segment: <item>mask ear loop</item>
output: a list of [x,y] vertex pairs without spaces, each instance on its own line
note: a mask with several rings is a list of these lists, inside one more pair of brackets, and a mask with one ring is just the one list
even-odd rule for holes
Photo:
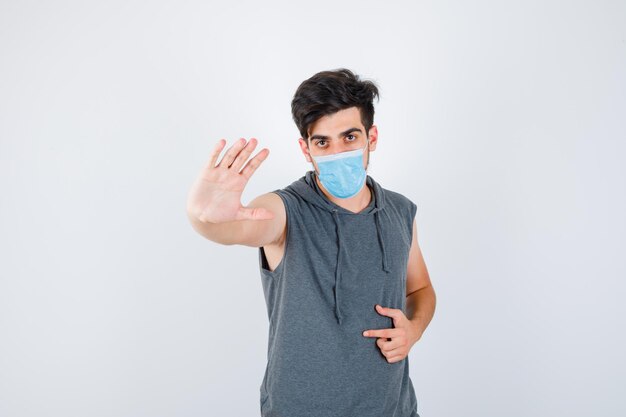
[[[364,148],[364,152],[367,151],[368,153],[367,158],[366,171],[369,164],[369,151],[370,153],[369,147],[370,143],[369,136],[367,136],[366,139],[366,144]],[[366,148],[368,149],[365,149]]]

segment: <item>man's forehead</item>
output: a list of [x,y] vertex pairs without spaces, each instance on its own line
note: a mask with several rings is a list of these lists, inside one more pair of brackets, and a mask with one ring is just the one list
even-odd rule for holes
[[361,133],[365,130],[360,117],[360,113],[356,107],[352,107],[352,108],[341,110],[332,114],[323,116],[311,125],[308,132],[310,139],[314,136],[334,137],[344,134],[351,129],[359,129]]

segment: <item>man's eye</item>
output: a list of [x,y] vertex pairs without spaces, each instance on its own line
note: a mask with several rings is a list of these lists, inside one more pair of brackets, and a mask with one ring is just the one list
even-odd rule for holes
[[320,140],[316,142],[316,145],[322,147],[324,147],[322,146],[324,145],[320,146],[320,143],[325,143],[325,142],[324,140]]
[[346,138],[351,137],[352,137],[355,141],[356,137],[355,135],[350,135],[352,134],[348,135],[347,134]]

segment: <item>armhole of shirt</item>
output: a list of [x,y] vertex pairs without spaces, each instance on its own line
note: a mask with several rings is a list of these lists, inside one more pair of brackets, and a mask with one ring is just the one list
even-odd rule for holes
[[274,270],[270,270],[268,262],[263,247],[259,247],[259,261],[262,272],[272,276],[282,274],[289,245],[291,216],[290,214],[291,208],[288,202],[288,198],[281,189],[272,191],[272,192],[278,195],[283,202],[285,208],[286,224],[285,226],[286,230],[286,234],[284,243],[283,254],[281,260]]
[[408,241],[412,242],[413,240],[413,225],[416,220],[416,216],[417,206],[413,201],[409,200],[410,206],[410,214],[409,219],[410,217],[409,234],[410,240]]

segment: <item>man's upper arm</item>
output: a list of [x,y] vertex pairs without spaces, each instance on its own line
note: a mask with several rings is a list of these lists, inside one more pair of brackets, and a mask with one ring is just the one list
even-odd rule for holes
[[250,208],[257,207],[262,207],[274,213],[274,218],[265,220],[244,220],[240,221],[241,233],[241,241],[237,243],[247,246],[258,247],[281,243],[285,236],[286,226],[286,212],[284,204],[280,196],[273,192],[268,192],[257,197],[250,202],[246,207]]
[[412,240],[407,268],[407,282],[406,295],[428,286],[431,285],[428,271],[420,249],[418,244],[417,233],[416,220],[414,219],[413,225]]

